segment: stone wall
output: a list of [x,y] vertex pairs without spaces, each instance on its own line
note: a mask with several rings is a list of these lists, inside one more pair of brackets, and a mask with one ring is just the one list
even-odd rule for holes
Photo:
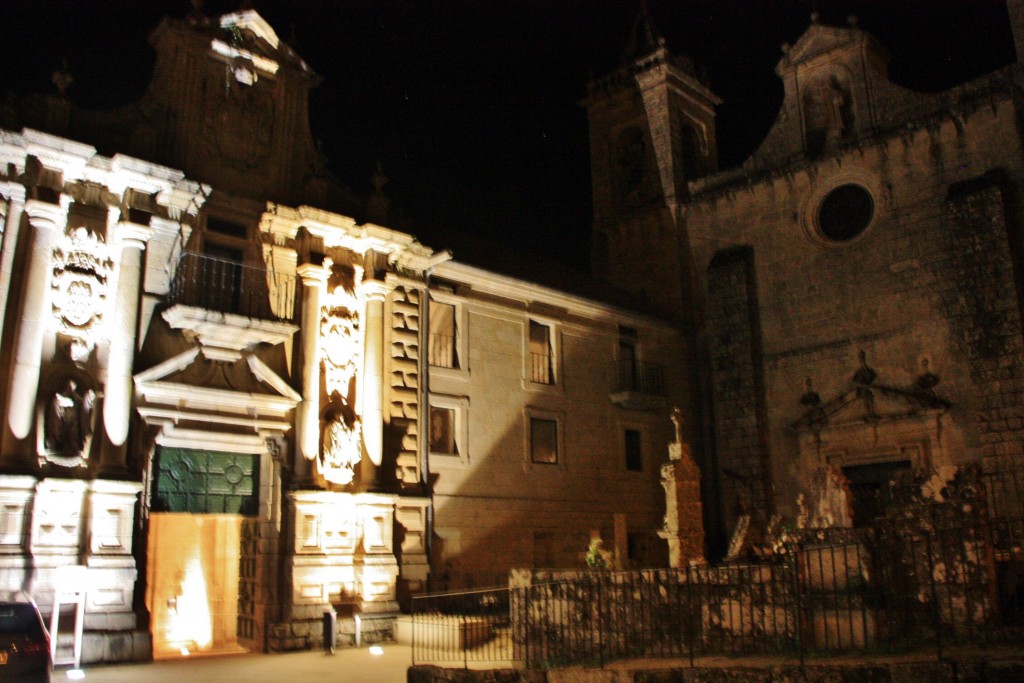
[[[461,289],[451,298],[464,325],[458,332],[467,337],[467,354],[459,368],[431,368],[430,399],[456,408],[469,427],[456,435],[458,454],[431,454],[429,461],[435,514],[431,581],[436,588],[492,586],[513,567],[582,567],[592,532],[601,535],[607,548],[613,548],[616,514],[622,514],[638,552],[637,566],[663,566],[666,562],[664,542],[656,537],[665,510],[659,476],[667,445],[672,439],[671,406],[686,406],[687,379],[677,352],[682,335],[658,322],[610,309],[568,306],[561,308],[535,301],[518,301],[492,296],[474,283],[474,290]],[[643,360],[664,366],[667,391],[650,409],[626,409],[613,402],[619,322],[636,330]],[[527,329],[531,319],[550,326],[555,356],[553,385],[528,380]],[[558,421],[558,463],[533,463],[530,458],[530,417]],[[641,433],[642,467],[639,472],[626,469],[624,429]]]
[[708,296],[707,307],[708,345],[711,356],[711,376],[716,405],[714,413],[716,446],[721,493],[721,514],[727,528],[732,528],[736,515],[753,512],[767,519],[772,507],[770,481],[763,444],[763,412],[759,401],[763,395],[762,358],[753,253],[748,249],[738,249],[716,255],[708,270]]
[[1019,252],[1020,240],[1016,230],[1011,233],[1007,213],[1014,190],[1004,172],[991,172],[972,181],[951,185],[946,204],[946,220],[949,232],[949,260],[932,264],[937,292],[942,302],[940,310],[954,333],[954,347],[965,360],[975,387],[977,407],[975,415],[982,456],[989,465],[1020,463],[1024,455],[1024,341],[1021,326],[1021,301],[1015,269],[1020,267],[1007,247],[1011,245]]

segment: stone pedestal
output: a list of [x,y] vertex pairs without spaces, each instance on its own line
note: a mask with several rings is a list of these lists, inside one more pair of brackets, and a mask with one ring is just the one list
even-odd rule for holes
[[401,579],[399,583],[399,596],[404,599],[412,595],[426,592],[430,569],[426,540],[428,525],[427,516],[430,504],[429,498],[401,498],[395,505],[395,520],[400,529],[401,542],[398,551]]
[[676,442],[669,445],[670,462],[663,465],[661,472],[662,484],[666,493],[666,507],[665,526],[658,534],[668,542],[670,566],[674,568],[684,567],[692,563],[703,563],[705,543],[700,485],[700,471],[682,442]]
[[364,628],[369,627],[366,621],[393,620],[398,610],[396,584],[399,571],[393,541],[396,498],[390,495],[301,490],[288,494],[293,538],[285,569],[287,594],[283,596],[285,621],[271,628],[267,643],[272,650],[305,649],[322,645],[321,621],[324,611],[332,609],[339,610],[338,632],[354,634],[357,615]]

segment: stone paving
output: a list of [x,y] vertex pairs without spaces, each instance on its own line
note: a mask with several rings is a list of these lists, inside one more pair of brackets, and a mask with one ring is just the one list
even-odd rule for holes
[[[373,656],[367,648],[338,649],[334,655],[326,655],[320,651],[311,651],[276,654],[248,654],[202,657],[134,664],[83,666],[86,683],[228,683],[257,683],[279,681],[301,682],[306,681],[328,682],[341,681],[352,683],[405,683],[411,661],[411,647],[391,643],[382,645],[383,655]],[[70,680],[64,667],[55,671],[52,679],[54,683]]]

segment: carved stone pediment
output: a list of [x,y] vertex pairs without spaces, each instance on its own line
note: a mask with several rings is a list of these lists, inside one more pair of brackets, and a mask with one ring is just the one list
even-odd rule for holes
[[920,417],[924,415],[945,413],[952,406],[949,402],[931,394],[882,385],[873,385],[869,387],[856,387],[809,409],[791,426],[796,431],[819,430],[826,427],[874,423]]
[[868,35],[856,29],[844,27],[836,27],[817,24],[812,24],[788,51],[780,66],[784,64],[787,66],[807,62],[818,56],[840,48],[845,48],[868,38]]
[[860,366],[852,376],[849,389],[825,401],[813,390],[811,380],[807,379],[807,391],[799,400],[806,408],[802,416],[790,425],[797,435],[800,458],[809,475],[824,462],[842,468],[882,463],[905,463],[914,468],[924,468],[935,462],[943,462],[947,459],[948,445],[947,430],[951,403],[936,394],[935,389],[941,378],[929,371],[927,359],[922,362],[922,372],[908,388],[876,383],[877,373],[868,365],[863,350],[860,355]]
[[[195,347],[135,375],[136,393],[139,397],[137,412],[150,424],[162,427],[161,443],[172,444],[176,438],[213,443],[210,439],[227,439],[232,443],[217,445],[219,450],[236,450],[240,452],[261,452],[265,436],[285,434],[292,426],[292,411],[302,398],[282,377],[250,351],[239,352],[239,361],[212,360],[206,357],[206,350]],[[209,382],[209,377],[220,373],[218,382]]]

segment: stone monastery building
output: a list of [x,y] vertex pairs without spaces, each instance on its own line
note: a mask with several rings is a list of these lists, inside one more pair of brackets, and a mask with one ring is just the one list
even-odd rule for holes
[[[84,112],[58,97],[28,97],[0,113],[0,437],[0,590],[29,592],[47,615],[56,603],[83,602],[85,661],[119,661],[191,652],[306,648],[319,637],[321,614],[333,605],[345,627],[384,633],[413,593],[491,582],[513,567],[581,567],[589,540],[600,535],[623,567],[665,566],[661,469],[675,432],[668,416],[676,405],[702,475],[704,519],[714,560],[741,513],[759,522],[798,513],[797,496],[812,494],[822,461],[842,470],[854,495],[854,524],[871,520],[875,491],[894,474],[912,468],[946,470],[972,465],[1013,478],[1024,466],[1024,255],[1020,198],[1024,164],[1019,64],[939,94],[916,94],[888,81],[886,50],[858,27],[812,24],[776,66],[786,92],[777,120],[758,150],[737,169],[717,169],[714,94],[662,40],[650,14],[640,13],[619,71],[591,81],[584,105],[589,113],[594,203],[592,284],[562,287],[483,269],[387,226],[387,197],[351,193],[324,170],[308,130],[308,95],[319,79],[255,10],[161,22],[149,38],[158,57],[149,89],[140,102],[114,111]],[[1019,55],[1024,55],[1024,0],[1007,1]]]

